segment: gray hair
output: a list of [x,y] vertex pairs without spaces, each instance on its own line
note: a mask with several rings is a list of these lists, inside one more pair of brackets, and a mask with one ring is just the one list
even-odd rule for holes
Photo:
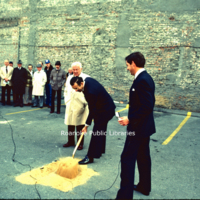
[[82,68],[82,64],[79,62],[75,62],[73,63],[72,63],[71,67],[76,66],[80,66],[78,67]]

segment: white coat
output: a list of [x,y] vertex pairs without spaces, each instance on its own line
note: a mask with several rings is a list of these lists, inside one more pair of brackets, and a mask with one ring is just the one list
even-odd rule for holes
[[[67,125],[74,125],[72,126],[84,125],[88,116],[89,112],[87,101],[86,101],[83,93],[81,92],[77,92],[71,87],[70,82],[70,81],[73,76],[74,75],[70,75],[67,79],[65,88],[64,92],[65,102],[66,106],[65,119],[64,123]],[[86,79],[84,78],[91,77],[86,74],[82,73],[78,76],[83,78],[84,81]]]
[[39,96],[44,96],[44,88],[46,81],[47,83],[47,78],[46,74],[42,69],[40,72],[38,71],[35,72],[33,76],[32,82],[33,86],[32,95]]

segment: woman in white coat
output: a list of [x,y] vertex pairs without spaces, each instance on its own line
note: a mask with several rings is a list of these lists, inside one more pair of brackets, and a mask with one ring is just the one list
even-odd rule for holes
[[39,107],[42,108],[43,108],[43,104],[44,92],[45,83],[47,82],[47,78],[46,74],[42,69],[42,65],[40,64],[37,65],[37,70],[34,74],[32,81],[33,87],[32,95],[34,95],[35,96],[33,106],[31,107],[37,107],[38,105],[38,100],[39,102]]
[[[75,144],[75,140],[74,136],[75,132],[75,128],[76,128],[77,134],[77,142],[79,138],[82,130],[85,125],[86,120],[88,116],[89,112],[88,106],[84,96],[83,93],[75,92],[77,91],[73,90],[70,84],[70,81],[72,77],[77,76],[82,77],[84,81],[86,77],[90,77],[86,74],[82,73],[82,66],[80,62],[74,62],[76,63],[72,63],[72,65],[73,75],[68,76],[64,92],[65,102],[66,106],[65,119],[65,124],[68,125],[68,141],[67,143],[63,145],[63,147],[67,147],[74,146]],[[83,138],[78,148],[78,150],[82,150],[84,141],[84,135]]]

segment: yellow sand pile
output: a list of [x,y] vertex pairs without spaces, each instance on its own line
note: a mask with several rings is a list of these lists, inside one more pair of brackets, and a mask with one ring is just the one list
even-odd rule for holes
[[56,174],[57,174],[63,177],[71,179],[75,178],[78,174],[79,172],[78,168],[79,164],[78,166],[78,161],[72,158],[70,159],[68,159],[67,162],[62,162],[60,163],[57,171],[56,170]]
[[95,175],[99,175],[98,173],[89,168],[87,168],[87,165],[78,165],[78,163],[79,159],[74,158],[70,157],[65,157],[67,158],[61,158],[56,162],[51,163],[44,166],[40,168],[34,169],[18,176],[15,179],[19,182],[23,184],[33,185],[34,183],[52,187],[53,188],[66,192],[73,189],[73,187],[84,184],[93,176]]

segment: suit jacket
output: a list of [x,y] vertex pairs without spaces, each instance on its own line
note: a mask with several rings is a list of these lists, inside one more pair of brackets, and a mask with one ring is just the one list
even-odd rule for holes
[[142,71],[134,81],[132,85],[130,90],[129,103],[129,110],[128,115],[129,123],[127,127],[127,131],[130,132],[135,132],[135,136],[136,135],[140,137],[147,137],[151,135],[156,132],[155,128],[155,124],[153,114],[153,110],[155,102],[155,98],[154,94],[155,90],[155,85],[153,80],[149,74],[145,71]]
[[84,91],[83,92],[85,96],[85,98],[88,103],[89,109],[89,113],[88,117],[86,121],[86,124],[91,125],[92,119],[94,119],[94,120],[100,116],[102,119],[107,117],[108,114],[113,113],[114,113],[116,107],[111,97],[107,92],[105,89],[99,82],[92,78],[89,77],[85,79]]
[[2,66],[4,67],[1,67],[0,72],[1,70],[0,74],[1,78],[1,86],[6,86],[6,84],[4,80],[4,78],[8,78],[9,80],[9,84],[7,85],[12,86],[11,80],[13,71],[13,67],[9,66],[7,66],[8,73],[6,73],[6,66]]
[[12,77],[11,81],[12,79],[14,93],[17,94],[24,94],[25,92],[25,88],[27,81],[27,70],[25,68],[21,67],[20,71],[17,66],[16,68],[14,68]]
[[32,76],[29,70],[27,70],[27,78],[26,87],[33,87],[32,82],[32,80],[34,73],[32,70]]

